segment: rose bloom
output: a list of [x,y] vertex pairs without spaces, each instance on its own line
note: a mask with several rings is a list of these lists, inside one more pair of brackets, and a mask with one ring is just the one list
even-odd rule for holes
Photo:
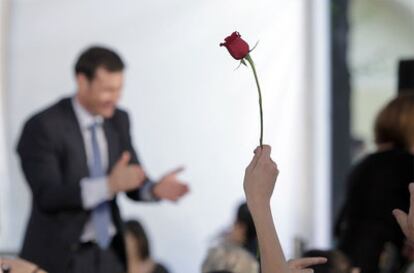
[[225,46],[233,58],[237,60],[240,60],[247,56],[249,52],[249,45],[242,39],[240,34],[236,31],[229,36],[225,38],[225,42],[220,44],[220,46]]

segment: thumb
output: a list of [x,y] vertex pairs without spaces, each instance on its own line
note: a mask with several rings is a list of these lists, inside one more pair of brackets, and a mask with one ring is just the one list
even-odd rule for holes
[[248,168],[253,168],[257,165],[257,161],[259,160],[262,150],[262,149],[259,145],[254,151],[254,155],[251,161],[248,166]]
[[130,153],[128,151],[124,151],[121,156],[118,160],[116,164],[117,165],[121,165],[125,166],[128,165],[129,161],[130,161],[131,157]]
[[408,234],[406,233],[407,229],[407,219],[408,217],[406,213],[399,209],[394,209],[392,212],[404,234]]
[[183,172],[185,168],[182,166],[180,167],[179,167],[167,173],[166,176],[176,175],[182,172],[182,170]]
[[291,261],[291,265],[295,266],[294,267],[302,269],[312,266],[326,263],[327,262],[327,258],[323,257],[307,257],[305,258],[300,258],[292,260]]

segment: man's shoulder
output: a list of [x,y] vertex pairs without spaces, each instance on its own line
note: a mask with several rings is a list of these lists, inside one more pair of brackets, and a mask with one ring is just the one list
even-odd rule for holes
[[123,109],[119,108],[116,108],[116,109],[113,116],[111,118],[113,121],[118,122],[129,122],[129,116],[127,111]]
[[115,129],[118,133],[127,135],[129,132],[130,125],[129,118],[127,111],[117,108],[116,109],[112,117],[106,120],[107,125],[108,125]]
[[49,124],[53,125],[52,124],[60,120],[61,120],[62,116],[69,111],[73,111],[71,109],[71,98],[63,98],[44,108],[36,112],[27,119],[26,124],[40,123]]
[[[33,141],[38,141],[41,139],[45,140],[50,141],[57,135],[62,135],[65,129],[62,125],[64,120],[65,120],[64,113],[71,110],[71,103],[70,98],[65,98],[39,111],[28,118],[23,127],[17,147],[19,153],[30,150],[33,143]],[[49,143],[51,145],[53,144]]]

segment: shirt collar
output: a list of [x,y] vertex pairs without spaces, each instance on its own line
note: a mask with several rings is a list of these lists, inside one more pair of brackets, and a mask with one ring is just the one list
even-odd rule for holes
[[104,119],[102,116],[97,115],[93,115],[86,109],[81,105],[76,96],[75,95],[72,99],[72,103],[75,114],[82,129],[87,129],[91,127],[94,123],[101,124],[103,123]]

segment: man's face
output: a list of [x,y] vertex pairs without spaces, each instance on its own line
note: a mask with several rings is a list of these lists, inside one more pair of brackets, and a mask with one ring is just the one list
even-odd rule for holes
[[78,97],[79,101],[91,114],[103,116],[105,118],[109,118],[113,116],[115,109],[120,97],[123,85],[123,71],[115,72],[111,72],[103,68],[98,68],[93,79],[89,80],[82,74],[77,74],[78,92]]

